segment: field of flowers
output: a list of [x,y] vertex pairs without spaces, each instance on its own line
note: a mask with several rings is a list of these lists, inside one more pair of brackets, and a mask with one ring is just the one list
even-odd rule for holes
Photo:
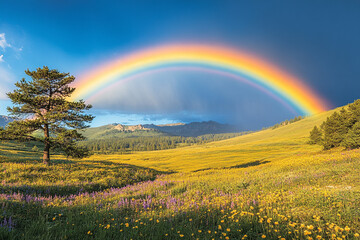
[[306,140],[310,129],[324,118],[325,114],[272,130],[268,130],[219,142],[170,150],[138,153],[131,155],[99,155],[83,160],[66,160],[61,156],[56,156],[52,167],[46,168],[37,160],[40,156],[25,147],[19,151],[14,143],[1,143],[0,200],[0,239],[272,239],[360,239],[360,150],[345,151],[341,149],[322,151],[320,147],[307,145]]

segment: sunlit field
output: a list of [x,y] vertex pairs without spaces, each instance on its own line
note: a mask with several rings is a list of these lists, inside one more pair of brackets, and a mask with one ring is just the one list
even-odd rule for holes
[[55,156],[53,165],[46,167],[40,161],[41,153],[35,152],[27,145],[5,142],[1,143],[0,234],[0,239],[358,239],[360,232],[360,150],[346,151],[342,149],[323,151],[321,146],[306,144],[311,129],[326,119],[333,112],[327,112],[275,129],[270,129],[226,140],[174,149],[121,155],[94,155],[84,160],[67,159],[61,156]]

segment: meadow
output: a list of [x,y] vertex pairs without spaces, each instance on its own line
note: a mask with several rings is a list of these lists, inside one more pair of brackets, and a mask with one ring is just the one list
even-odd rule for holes
[[52,166],[46,167],[41,163],[39,154],[25,144],[6,142],[1,143],[0,156],[1,165],[0,178],[0,239],[274,239],[360,239],[360,150],[335,149],[324,152],[321,146],[307,144],[310,130],[333,112],[329,111],[276,129],[269,129],[225,140],[173,149],[122,154],[95,155],[83,160],[67,159],[60,155],[54,156]]

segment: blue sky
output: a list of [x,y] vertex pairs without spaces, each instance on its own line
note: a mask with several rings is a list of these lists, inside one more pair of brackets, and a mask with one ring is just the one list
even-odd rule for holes
[[[12,90],[15,82],[26,76],[24,70],[37,68],[45,65],[76,76],[110,59],[150,46],[173,43],[181,43],[218,44],[246,50],[274,64],[301,79],[331,103],[333,107],[344,105],[359,98],[360,80],[360,1],[354,1],[218,1],[212,0],[200,1],[88,1],[46,0],[0,1],[0,114],[6,114],[5,107],[11,103],[5,99],[5,93]],[[142,123],[188,122],[192,121],[213,120],[235,124],[244,129],[258,129],[298,115],[275,100],[252,88],[219,76],[195,72],[168,72],[150,76],[133,81],[116,89],[111,89],[95,102],[92,113],[96,115],[93,126],[116,122],[131,124]]]

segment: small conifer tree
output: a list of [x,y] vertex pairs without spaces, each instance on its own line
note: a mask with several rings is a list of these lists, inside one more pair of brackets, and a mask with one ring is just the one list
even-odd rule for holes
[[346,125],[346,119],[344,114],[343,113],[339,114],[340,113],[336,112],[329,117],[327,119],[322,125],[321,127],[324,133],[323,139],[323,143],[324,149],[329,149],[334,147],[338,147],[340,146],[348,131],[348,129]]
[[321,144],[323,139],[322,138],[322,133],[320,129],[316,126],[315,125],[313,129],[310,133],[310,138],[309,143],[312,144]]
[[356,122],[360,122],[360,99],[359,99],[350,104],[348,110],[347,123],[347,125],[350,129]]
[[356,122],[353,126],[348,132],[345,137],[342,143],[342,145],[348,149],[352,149],[359,148],[360,146],[360,122]]

